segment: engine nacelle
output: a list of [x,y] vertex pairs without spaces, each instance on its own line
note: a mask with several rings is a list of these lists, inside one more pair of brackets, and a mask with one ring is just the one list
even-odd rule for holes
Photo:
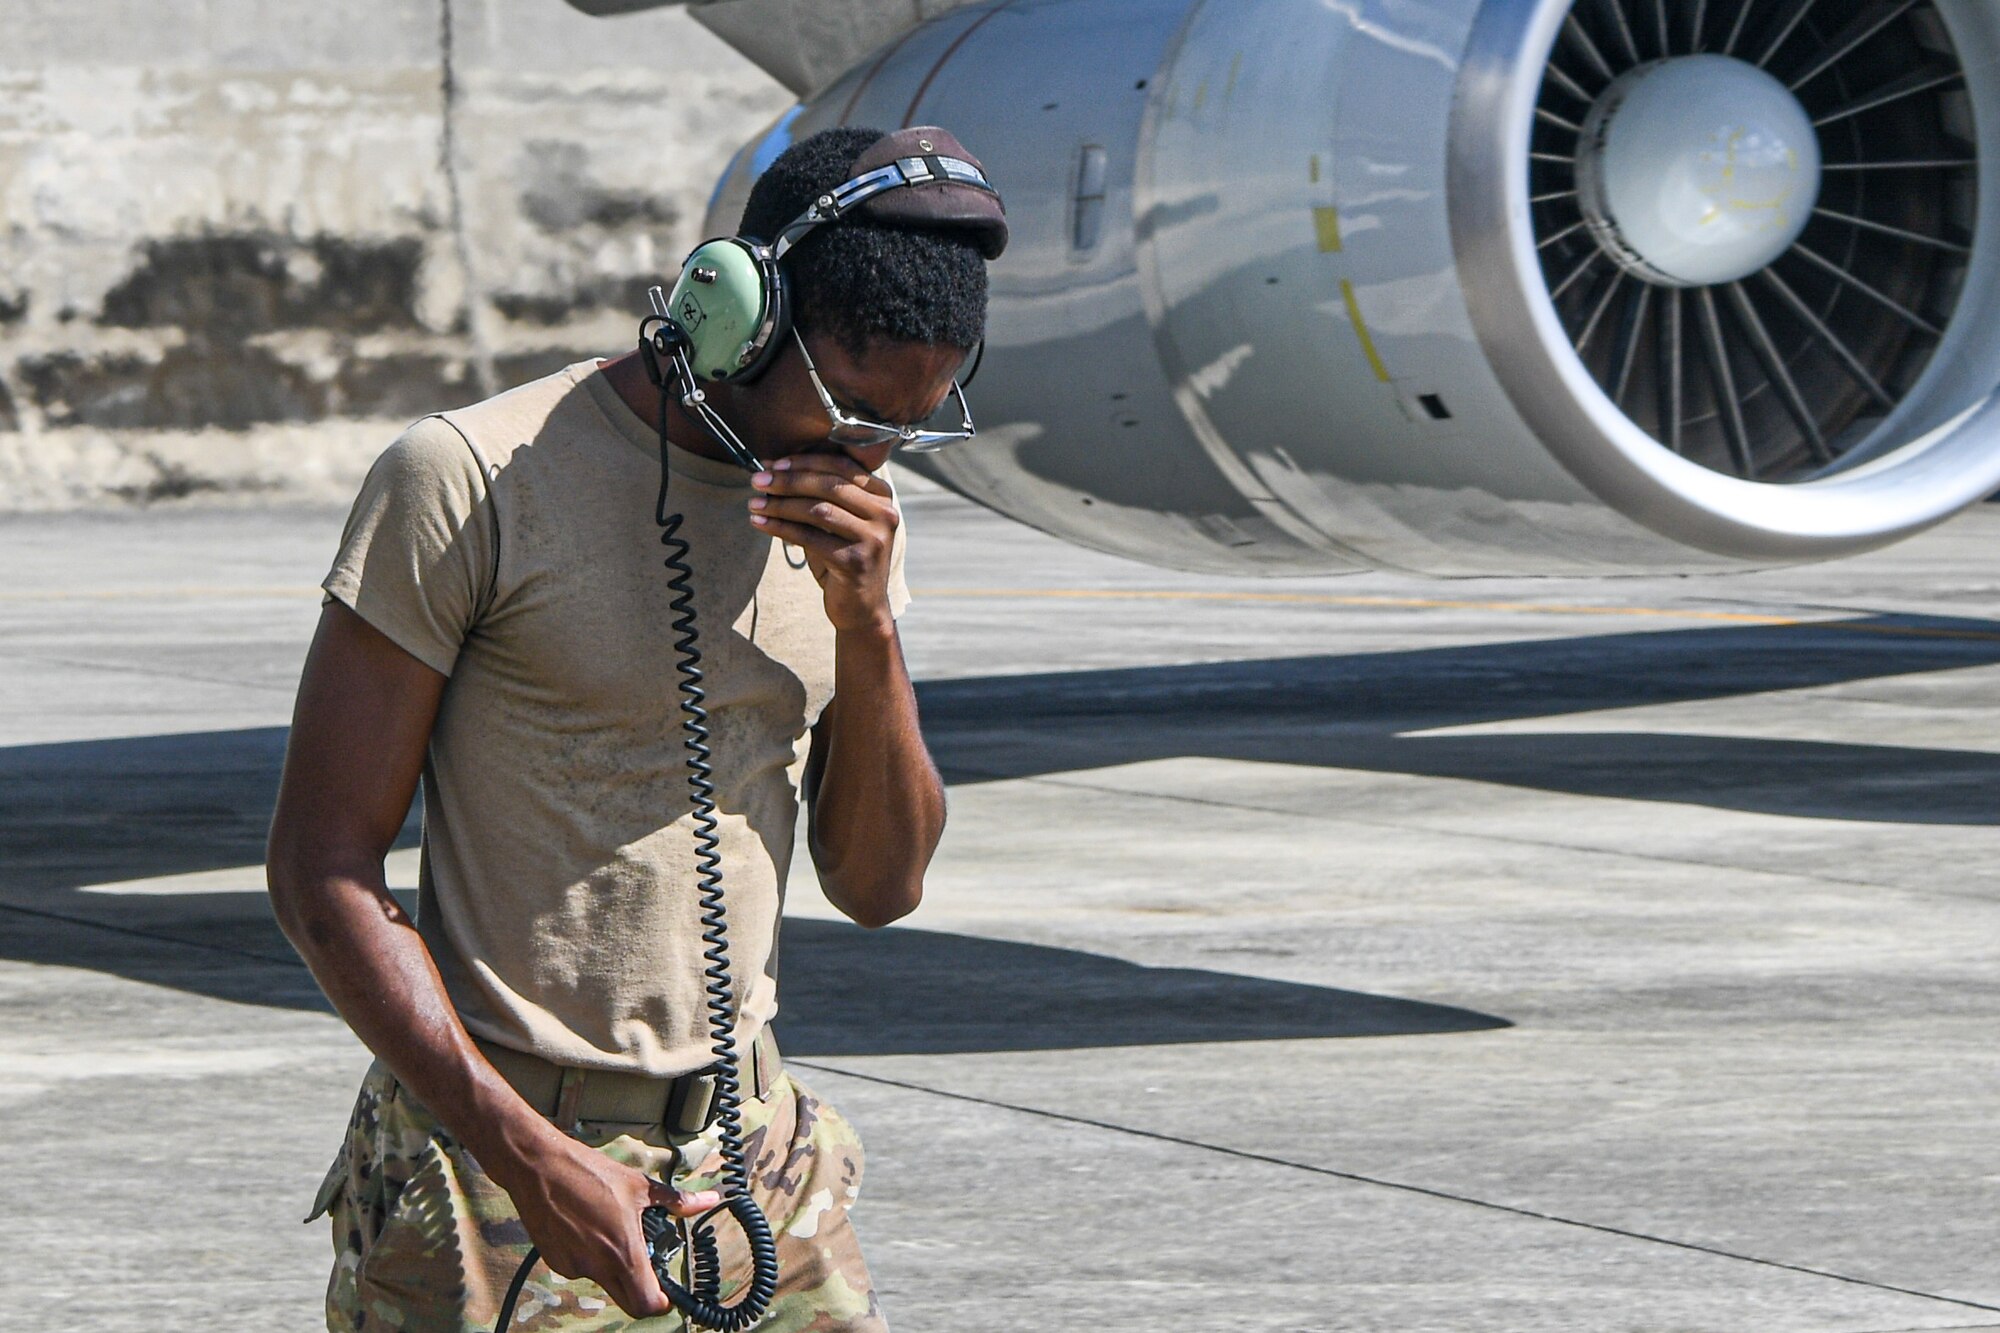
[[710,230],[730,232],[754,174],[790,141],[829,125],[949,125],[983,160],[1006,196],[1016,239],[995,267],[990,346],[971,396],[981,440],[914,464],[984,505],[1080,544],[1175,568],[1300,574],[1382,566],[1443,574],[1672,571],[1832,558],[1892,543],[2000,488],[2000,310],[1987,157],[2000,131],[2000,9],[1983,0],[1879,6],[1542,0],[1009,0],[965,8],[911,31],[746,147],[718,188]]

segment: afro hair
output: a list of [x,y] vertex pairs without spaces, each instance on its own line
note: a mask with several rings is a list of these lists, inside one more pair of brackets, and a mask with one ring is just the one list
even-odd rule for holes
[[[854,355],[864,354],[869,344],[882,339],[970,349],[984,337],[988,291],[986,263],[977,245],[946,230],[894,228],[854,218],[812,230],[785,258],[798,324],[833,337]],[[880,130],[843,126],[819,132],[787,148],[753,185],[740,225],[741,235],[767,241],[812,206],[815,200],[852,178],[853,163],[884,135]]]

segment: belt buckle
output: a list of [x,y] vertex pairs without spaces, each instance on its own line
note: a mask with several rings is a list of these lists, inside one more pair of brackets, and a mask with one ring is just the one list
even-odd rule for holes
[[670,1130],[692,1135],[706,1131],[713,1122],[716,1109],[718,1080],[714,1070],[705,1070],[675,1079],[669,1095],[664,1121]]

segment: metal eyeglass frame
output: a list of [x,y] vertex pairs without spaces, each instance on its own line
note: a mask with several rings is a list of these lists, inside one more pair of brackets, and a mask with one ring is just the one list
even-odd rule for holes
[[[913,426],[894,426],[853,416],[839,407],[824,384],[798,330],[794,328],[793,333],[812,383],[833,424],[827,438],[836,443],[863,447],[893,442],[913,453],[931,452],[974,438],[976,431],[963,390],[956,378],[951,382],[963,419],[962,429],[954,432],[926,431]],[[842,431],[858,433],[843,437]]]

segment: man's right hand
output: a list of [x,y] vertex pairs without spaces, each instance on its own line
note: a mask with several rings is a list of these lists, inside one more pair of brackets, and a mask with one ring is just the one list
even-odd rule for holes
[[640,1218],[646,1208],[661,1206],[677,1217],[695,1217],[722,1205],[718,1191],[683,1192],[619,1163],[600,1152],[566,1137],[554,1135],[539,1142],[519,1164],[519,1173],[488,1170],[509,1191],[524,1226],[550,1269],[567,1278],[586,1278],[598,1284],[625,1313],[637,1319],[665,1313],[671,1308],[650,1265]]
[[514,1200],[528,1233],[554,1272],[594,1280],[632,1317],[657,1315],[669,1307],[646,1258],[641,1216],[652,1205],[689,1217],[720,1205],[715,1193],[682,1194],[569,1138],[532,1110],[487,1062],[466,1032],[414,923],[385,886],[382,864],[410,808],[446,680],[344,605],[327,604],[302,680],[267,858],[272,903],[278,920],[340,1013],[413,1094],[440,1119]]

